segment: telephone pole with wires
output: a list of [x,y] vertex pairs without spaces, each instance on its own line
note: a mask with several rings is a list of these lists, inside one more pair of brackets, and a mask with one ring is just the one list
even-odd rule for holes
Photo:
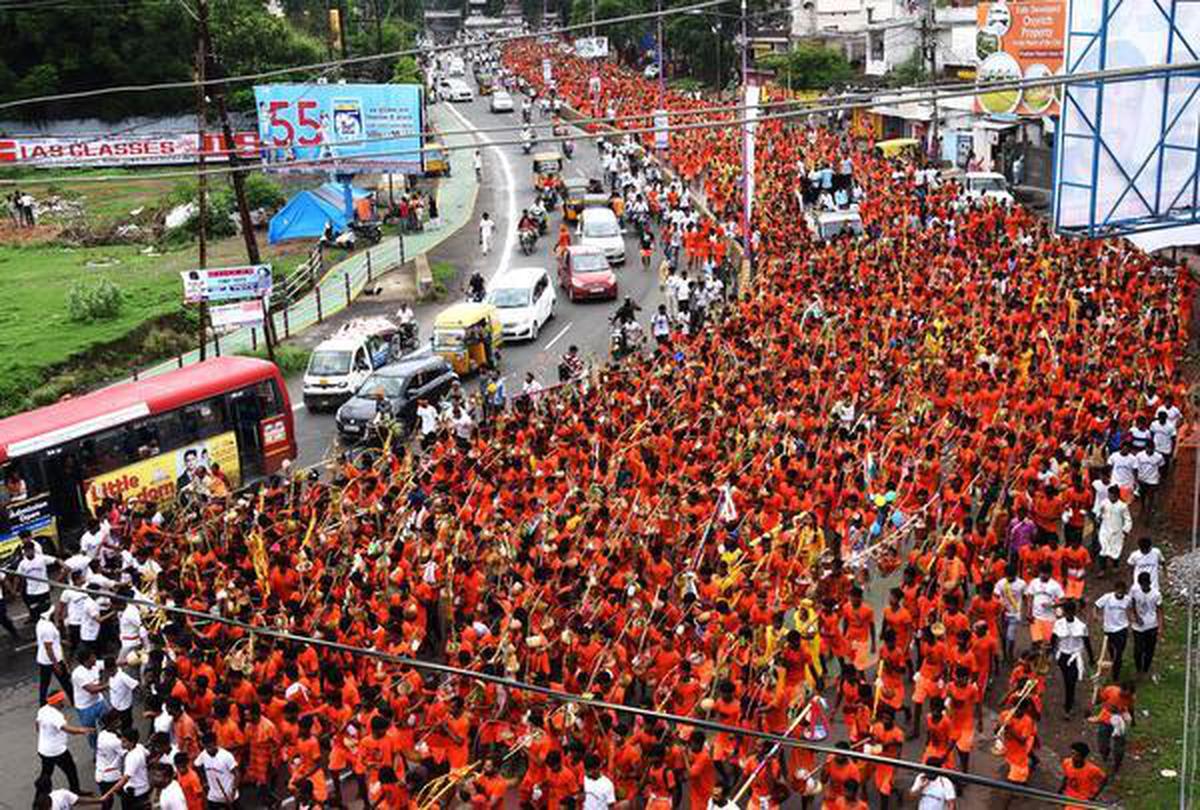
[[[935,8],[934,0],[924,0],[924,9],[920,25],[921,56],[927,65],[928,76],[931,82],[935,79],[937,72],[936,56],[937,48]],[[936,160],[941,155],[938,147],[939,125],[939,110],[937,93],[935,88],[932,95],[932,118],[925,152]]]
[[[207,267],[207,173],[205,169],[206,115],[206,55],[205,36],[207,8],[204,0],[199,0],[200,4],[196,19],[196,122],[198,139],[197,160],[197,207],[198,270],[204,271]],[[207,354],[206,340],[208,313],[207,301],[202,297],[199,303],[199,361],[204,362]]]

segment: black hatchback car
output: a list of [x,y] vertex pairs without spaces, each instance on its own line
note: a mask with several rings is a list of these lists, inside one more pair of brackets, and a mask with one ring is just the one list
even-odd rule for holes
[[429,356],[405,360],[382,367],[365,380],[354,395],[338,409],[335,420],[339,436],[346,442],[362,441],[377,410],[380,398],[388,400],[395,418],[408,426],[415,423],[417,402],[422,399],[435,403],[446,394],[458,377],[446,360],[439,356]]

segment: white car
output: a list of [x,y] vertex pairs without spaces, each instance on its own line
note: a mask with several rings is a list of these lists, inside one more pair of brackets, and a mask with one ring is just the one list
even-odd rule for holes
[[610,264],[624,265],[626,259],[624,238],[615,215],[611,209],[603,207],[584,208],[580,221],[579,232],[581,236],[580,244],[597,248],[603,251]]
[[806,218],[807,223],[811,231],[822,241],[830,240],[843,233],[848,233],[855,237],[863,235],[864,229],[860,213],[856,210],[845,210],[843,211],[826,211],[810,213]]
[[498,89],[493,92],[490,102],[490,109],[492,113],[507,112],[512,112],[514,109],[514,103],[512,97],[507,91]]
[[967,172],[962,178],[963,196],[969,199],[987,199],[1007,205],[1013,204],[1014,200],[1005,177],[1001,174],[993,172]]
[[644,68],[643,73],[644,78],[652,80],[658,78],[658,67],[657,63],[650,63]]
[[501,323],[503,340],[536,340],[542,327],[554,314],[557,293],[546,270],[539,267],[516,267],[496,276],[488,284],[487,302],[495,306]]
[[444,97],[451,102],[470,102],[474,100],[474,92],[464,80],[453,78],[447,82],[444,92]]

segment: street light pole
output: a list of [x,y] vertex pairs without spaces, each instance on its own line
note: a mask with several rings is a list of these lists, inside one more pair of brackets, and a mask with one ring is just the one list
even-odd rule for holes
[[751,140],[752,134],[749,122],[750,112],[749,106],[748,57],[749,42],[748,37],[747,0],[741,0],[741,71],[743,132],[742,146],[743,196],[742,229],[744,257],[753,264],[751,233],[751,214],[754,161],[751,155]]
[[658,13],[657,24],[657,65],[659,92],[659,106],[662,107],[665,103],[665,84],[663,50],[664,46],[663,20],[662,13],[662,0],[657,0],[657,9]]

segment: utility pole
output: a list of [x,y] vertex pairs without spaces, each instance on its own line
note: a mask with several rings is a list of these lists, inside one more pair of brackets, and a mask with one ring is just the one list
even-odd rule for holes
[[[227,158],[232,171],[231,175],[239,217],[240,227],[245,245],[249,264],[256,265],[261,263],[261,256],[254,231],[247,200],[245,185],[245,170],[240,167],[242,162],[235,140],[227,109],[225,82],[221,81],[212,87],[222,130],[223,141],[228,154]],[[212,47],[207,14],[207,0],[197,0],[199,23],[202,39],[202,46],[207,60],[211,60],[213,78],[223,78],[223,70]],[[262,301],[264,316],[264,340],[269,358],[274,362],[274,337],[269,298]]]
[[657,54],[657,65],[659,92],[659,108],[665,107],[665,86],[664,63],[664,32],[662,10],[663,12],[662,0],[657,0],[657,44],[656,48]]
[[[206,75],[206,52],[201,20],[206,20],[207,10],[203,0],[200,1],[200,15],[197,25],[196,73],[197,77],[196,94],[196,119],[198,139],[197,164],[197,198],[198,212],[197,225],[198,247],[198,269],[205,270],[207,266],[207,183],[205,155],[206,129],[205,119],[206,109],[205,79]],[[206,337],[208,314],[207,301],[202,297],[199,303],[199,359],[202,363],[206,358]]]
[[748,52],[749,48],[748,29],[747,0],[741,0],[741,103],[743,108],[740,114],[744,120],[742,141],[743,191],[742,233],[743,237],[744,255],[752,265],[753,261],[751,212],[752,208],[752,196],[753,174],[755,170],[754,160],[751,156],[751,139],[753,135],[749,124],[750,112],[748,105],[750,85],[748,79]]
[[[922,57],[927,63],[927,68],[930,80],[935,80],[937,71],[936,62],[936,44],[935,5],[933,0],[927,0],[921,22],[921,39]],[[937,151],[939,124],[939,109],[936,89],[932,94],[933,113],[926,152],[937,160]]]

